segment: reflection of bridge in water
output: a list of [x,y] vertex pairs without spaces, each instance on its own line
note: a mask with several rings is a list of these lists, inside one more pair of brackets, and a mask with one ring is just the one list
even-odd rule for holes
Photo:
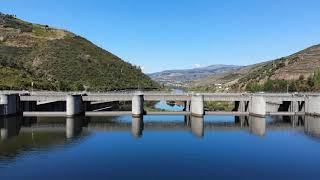
[[271,118],[267,117],[267,118],[251,116],[237,116],[233,122],[224,122],[206,121],[203,117],[185,116],[184,121],[164,121],[144,121],[143,117],[132,117],[131,121],[124,122],[109,118],[101,119],[94,117],[81,117],[70,117],[51,120],[41,117],[14,117],[4,118],[0,120],[1,139],[4,140],[14,136],[18,136],[20,132],[58,132],[64,132],[67,138],[71,138],[76,137],[84,132],[101,131],[130,131],[134,137],[140,137],[145,130],[150,131],[156,131],[160,130],[164,131],[183,130],[191,131],[195,135],[199,137],[203,137],[206,131],[227,131],[242,130],[260,136],[264,136],[267,131],[289,129],[300,131],[304,131],[306,135],[315,136],[320,136],[320,117],[304,116],[280,117],[276,116]]

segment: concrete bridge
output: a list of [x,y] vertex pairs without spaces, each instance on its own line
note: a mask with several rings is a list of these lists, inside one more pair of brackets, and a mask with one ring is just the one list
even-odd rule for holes
[[[293,93],[295,94],[283,93],[256,93],[258,94],[247,93],[185,93],[144,92],[118,92],[106,93],[56,92],[31,92],[33,93],[14,91],[2,91],[0,94],[0,116],[14,115],[22,113],[26,116],[37,116],[45,114],[55,116],[67,116],[69,117],[81,114],[91,116],[97,115],[101,116],[105,115],[130,114],[135,117],[140,117],[146,114],[165,114],[190,115],[201,117],[206,114],[214,114],[251,115],[261,117],[268,115],[302,115],[307,114],[320,116],[320,94],[313,94],[309,93],[303,94]],[[161,100],[170,101],[177,101],[184,102],[184,112],[146,112],[144,109],[144,101],[159,101]],[[119,101],[130,102],[132,106],[131,111],[113,112],[96,112],[88,107],[102,103],[119,102]],[[234,102],[235,106],[233,112],[215,112],[205,111],[204,102],[210,101],[223,101]],[[55,102],[63,105],[58,112],[48,106],[48,112],[37,112],[37,106],[45,104],[54,106]]]

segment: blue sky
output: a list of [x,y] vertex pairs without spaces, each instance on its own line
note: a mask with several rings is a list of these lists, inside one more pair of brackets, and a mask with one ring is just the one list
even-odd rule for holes
[[36,23],[47,24],[51,26],[69,30],[84,37],[125,60],[142,67],[145,72],[153,72],[168,69],[174,69],[189,68],[214,64],[227,64],[246,65],[285,56],[312,45],[320,43],[320,1],[315,0],[195,0],[78,0],[0,0],[0,12],[14,14],[19,18]]

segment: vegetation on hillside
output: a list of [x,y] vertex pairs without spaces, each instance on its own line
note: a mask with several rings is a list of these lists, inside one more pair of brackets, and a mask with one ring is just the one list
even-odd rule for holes
[[207,111],[226,111],[230,112],[234,109],[235,105],[234,102],[220,101],[208,101],[204,102],[204,109]]
[[248,91],[255,92],[259,91],[274,92],[297,92],[316,91],[320,90],[319,72],[320,62],[320,46],[316,45],[289,56],[278,59],[265,63],[251,71],[246,74],[239,79],[237,83],[233,85],[233,89],[244,89]]
[[20,20],[11,15],[0,14],[0,89],[17,89],[15,90],[28,89],[59,90],[63,91],[76,90],[107,91],[111,90],[134,89],[150,89],[159,88],[158,84],[152,81],[149,77],[142,73],[140,68],[122,60],[120,58],[105,50],[96,46],[87,40],[81,37],[66,31],[52,28],[46,25],[31,24]]
[[18,29],[22,32],[32,32],[33,26],[31,23],[28,23],[20,20],[16,18],[15,19],[15,15],[2,14],[0,11],[0,25],[4,27],[5,28],[9,28]]
[[300,75],[299,79],[297,80],[290,80],[292,81],[284,80],[274,80],[268,79],[265,83],[261,84],[260,84],[256,82],[251,82],[246,86],[246,90],[252,92],[257,92],[261,91],[270,92],[300,92],[315,91],[319,91],[320,89],[320,70],[318,70],[314,72],[314,74],[306,79],[303,75]]
[[[274,92],[295,92],[318,91],[320,90],[318,78],[320,63],[320,45],[315,45],[310,47],[289,56],[280,58],[278,59],[261,63],[247,66],[235,71],[223,74],[224,75],[214,76],[191,83],[191,89],[194,89],[202,91],[241,92],[246,91],[255,92],[259,91]],[[215,88],[214,84],[221,84],[220,89]]]

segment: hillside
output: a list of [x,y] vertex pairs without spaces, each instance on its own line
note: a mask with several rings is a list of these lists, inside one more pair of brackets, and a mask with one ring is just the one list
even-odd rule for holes
[[194,87],[209,87],[216,83],[222,83],[225,89],[229,89],[233,91],[286,91],[287,89],[290,91],[315,91],[319,90],[317,79],[318,73],[320,66],[320,45],[315,45],[292,55],[274,60],[252,65],[241,68],[238,70],[222,74],[223,75],[213,76],[195,81],[190,84]]
[[13,16],[0,13],[0,89],[31,89],[32,83],[34,89],[53,90],[83,90],[84,88],[93,91],[101,91],[125,89],[146,88],[156,88],[159,86],[147,76],[141,72],[140,68],[123,61],[118,57],[107,51],[98,47],[87,40],[68,31],[52,28],[46,25],[41,25],[29,23],[18,19]]
[[231,65],[210,65],[212,66],[197,68],[192,69],[174,70],[168,70],[160,72],[149,74],[149,75],[153,80],[166,85],[180,85],[182,86],[187,83],[191,81],[199,79],[208,77],[214,75],[218,75],[224,73],[233,71],[238,69],[242,67],[239,66]]

